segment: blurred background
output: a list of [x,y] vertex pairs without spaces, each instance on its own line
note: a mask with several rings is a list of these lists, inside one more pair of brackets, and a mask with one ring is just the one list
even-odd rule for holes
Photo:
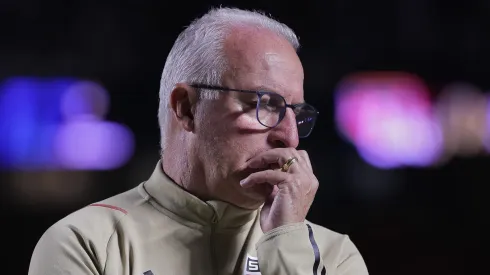
[[321,186],[308,217],[309,220],[350,236],[363,255],[371,274],[486,274],[490,227],[487,197],[490,161],[490,119],[488,65],[490,61],[490,1],[393,0],[265,1],[202,1],[198,3],[155,1],[131,1],[1,0],[0,5],[0,172],[2,244],[9,256],[4,258],[4,274],[26,274],[33,249],[43,232],[57,220],[86,205],[132,188],[149,177],[159,157],[159,130],[157,122],[158,95],[160,76],[166,57],[178,33],[193,19],[203,14],[212,6],[220,5],[263,10],[293,28],[299,36],[302,46],[300,54],[306,73],[305,88],[306,100],[315,105],[321,113],[315,131],[299,145],[309,152]]

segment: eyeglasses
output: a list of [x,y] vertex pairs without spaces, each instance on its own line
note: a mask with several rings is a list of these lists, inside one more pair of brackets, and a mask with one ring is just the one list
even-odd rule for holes
[[292,104],[287,104],[283,96],[273,92],[245,90],[239,89],[234,89],[210,85],[192,84],[189,86],[199,89],[204,89],[220,91],[230,91],[251,94],[255,94],[254,100],[250,103],[255,105],[256,112],[256,117],[259,123],[264,126],[270,128],[274,128],[282,121],[285,116],[287,108],[291,108],[295,114],[298,132],[298,136],[301,138],[305,138],[310,135],[314,127],[319,112],[312,106],[306,103]]

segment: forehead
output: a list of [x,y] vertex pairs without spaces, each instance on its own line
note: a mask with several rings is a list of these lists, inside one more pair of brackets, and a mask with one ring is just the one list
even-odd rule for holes
[[225,85],[235,88],[248,89],[265,89],[279,93],[285,97],[288,102],[299,102],[303,101],[303,80],[304,78],[302,65],[294,49],[289,42],[273,33],[269,31],[250,27],[240,27],[234,29],[225,41],[225,52],[229,65],[229,69],[224,76]]

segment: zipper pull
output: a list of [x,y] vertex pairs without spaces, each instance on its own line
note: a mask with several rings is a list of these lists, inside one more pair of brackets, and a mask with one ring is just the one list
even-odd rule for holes
[[216,214],[214,214],[211,221],[212,224],[217,224],[218,222],[218,215]]

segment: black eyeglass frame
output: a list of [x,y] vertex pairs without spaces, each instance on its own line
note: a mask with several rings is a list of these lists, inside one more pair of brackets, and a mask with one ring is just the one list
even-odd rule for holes
[[[305,138],[309,136],[313,130],[316,123],[316,120],[319,114],[318,110],[313,106],[305,102],[296,104],[288,104],[284,97],[274,92],[266,91],[257,91],[240,89],[236,89],[230,88],[211,85],[201,84],[190,84],[191,87],[198,89],[204,89],[222,91],[229,91],[245,93],[254,94],[258,95],[258,101],[256,107],[256,118],[259,123],[264,126],[268,128],[273,128],[277,126],[281,122],[285,116],[287,108],[291,108],[296,115],[298,115],[295,110],[302,107],[307,106],[312,109],[313,118],[310,129],[307,134],[299,137],[301,138]],[[284,104],[284,108],[280,111],[279,116],[277,123],[272,126],[266,125],[259,120],[259,108],[260,100],[263,96],[268,94],[278,96],[283,100]],[[299,127],[299,125],[296,126]],[[298,133],[299,136],[299,130]]]

